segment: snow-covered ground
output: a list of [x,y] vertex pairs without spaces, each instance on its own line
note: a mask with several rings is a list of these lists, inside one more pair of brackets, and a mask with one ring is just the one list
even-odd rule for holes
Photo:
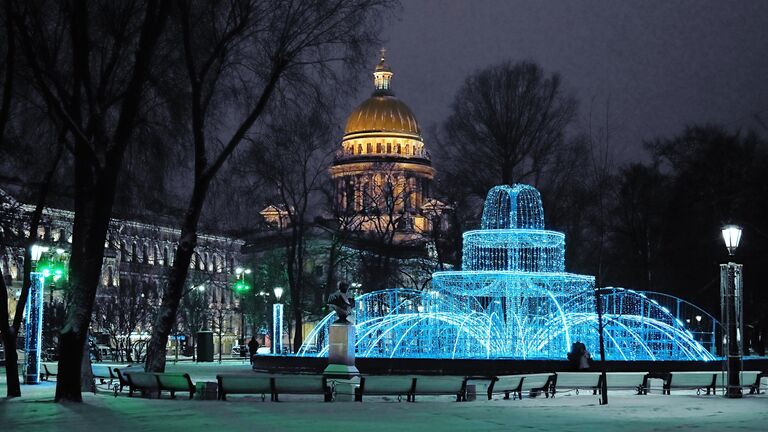
[[[95,394],[85,394],[83,404],[57,404],[52,402],[56,382],[46,382],[37,386],[22,386],[23,397],[11,400],[0,399],[0,431],[146,431],[293,431],[476,431],[525,429],[568,431],[611,431],[690,430],[705,431],[742,430],[759,431],[768,430],[768,395],[748,396],[740,400],[726,399],[720,396],[697,396],[695,392],[673,391],[673,395],[662,395],[657,391],[644,397],[627,392],[611,392],[608,406],[599,406],[597,397],[588,392],[559,394],[554,400],[541,397],[519,401],[495,399],[488,402],[483,396],[476,401],[457,403],[450,397],[420,397],[416,403],[397,402],[394,398],[367,398],[364,403],[341,402],[323,403],[322,396],[281,396],[281,403],[263,402],[257,397],[231,396],[227,402],[187,400],[182,396],[175,400],[154,400],[113,395],[105,389]],[[231,363],[227,364],[192,365],[188,364],[169,365],[169,371],[189,371],[194,379],[208,381],[219,371],[248,371],[248,365]],[[6,395],[4,370],[0,368],[0,395]]]

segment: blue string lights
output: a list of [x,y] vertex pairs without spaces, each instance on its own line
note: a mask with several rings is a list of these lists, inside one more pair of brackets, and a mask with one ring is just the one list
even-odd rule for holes
[[[565,272],[565,237],[563,233],[544,230],[544,215],[539,192],[530,185],[517,184],[512,186],[496,186],[489,191],[485,204],[480,229],[464,233],[462,271],[434,272],[431,291],[419,291],[395,288],[373,292],[359,297],[355,320],[357,336],[356,355],[362,357],[564,359],[572,342],[581,341],[592,351],[597,351],[597,316],[595,312],[595,277]],[[652,295],[619,288],[602,288],[607,358],[618,360],[714,360],[714,341],[705,349],[703,342],[715,340],[716,321],[708,315],[706,324],[693,329],[689,319],[680,314],[704,314],[698,308],[672,296],[658,294]],[[307,337],[298,355],[327,356],[329,324],[334,320],[332,313],[321,321]],[[664,304],[677,305],[674,311]]]

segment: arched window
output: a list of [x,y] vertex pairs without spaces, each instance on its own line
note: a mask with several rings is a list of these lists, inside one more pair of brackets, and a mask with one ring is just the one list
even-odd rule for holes
[[213,254],[212,257],[212,271],[215,272],[221,272],[221,269],[218,267],[219,263],[218,256],[215,254]]
[[371,152],[372,154],[372,143],[368,142],[366,146],[366,153],[370,154]]
[[142,261],[144,264],[148,264],[149,262],[149,253],[148,246],[145,242],[142,247]]
[[169,267],[169,251],[168,246],[165,246],[163,252],[163,265],[167,267],[168,265]]

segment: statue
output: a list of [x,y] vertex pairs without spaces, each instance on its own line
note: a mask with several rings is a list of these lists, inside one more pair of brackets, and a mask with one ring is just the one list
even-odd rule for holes
[[335,322],[341,324],[350,322],[346,318],[351,314],[353,309],[355,306],[355,299],[347,294],[350,285],[345,282],[340,282],[338,285],[338,290],[328,297],[327,303],[335,312],[338,318]]

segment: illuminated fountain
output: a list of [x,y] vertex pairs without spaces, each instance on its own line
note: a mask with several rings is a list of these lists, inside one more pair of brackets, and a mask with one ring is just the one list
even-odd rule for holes
[[[462,270],[433,273],[432,290],[387,289],[359,296],[355,322],[357,334],[356,352],[359,357],[564,359],[573,341],[582,341],[593,352],[597,351],[597,316],[595,312],[595,277],[565,272],[565,237],[563,233],[544,230],[544,215],[539,192],[531,186],[519,184],[512,186],[496,186],[488,193],[483,212],[481,229],[464,233]],[[600,291],[603,297],[607,358],[618,360],[713,360],[716,321],[710,315],[681,299],[658,293],[644,293],[618,288],[605,288]],[[307,337],[298,355],[327,356],[328,326],[333,319],[331,314],[322,320]],[[694,332],[683,323],[684,316],[699,317]]]

